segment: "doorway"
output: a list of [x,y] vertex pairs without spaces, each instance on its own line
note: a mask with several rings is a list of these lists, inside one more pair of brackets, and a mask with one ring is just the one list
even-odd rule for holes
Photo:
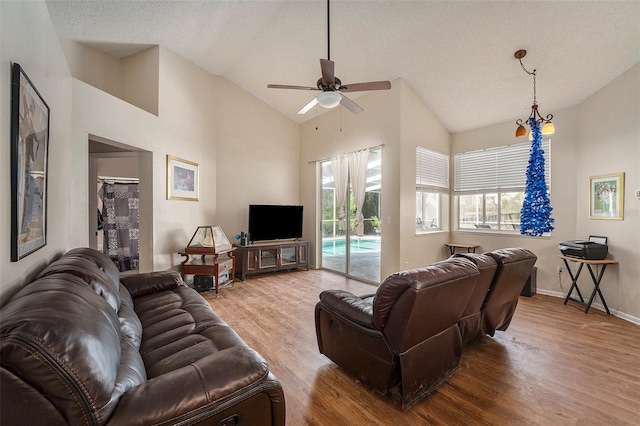
[[[138,208],[138,229],[132,231],[138,253],[135,261],[124,256],[121,262],[114,261],[121,271],[130,270],[137,272],[149,272],[153,270],[153,246],[152,242],[153,228],[153,195],[152,186],[153,174],[152,153],[130,146],[90,134],[88,142],[89,161],[89,190],[88,205],[89,224],[88,233],[90,247],[104,252],[103,240],[104,221],[100,227],[100,215],[103,211],[99,194],[100,184],[106,182],[137,183],[136,187],[138,198],[132,201],[132,205]],[[118,221],[125,220],[119,216]]]
[[[380,224],[381,210],[381,148],[368,150],[365,160],[366,166],[364,180],[364,193],[358,196],[357,167],[352,159],[347,155],[321,162],[321,192],[322,196],[321,207],[322,214],[321,237],[321,260],[323,268],[365,281],[378,284],[380,280],[380,258],[382,237]],[[362,206],[358,215],[358,200]]]

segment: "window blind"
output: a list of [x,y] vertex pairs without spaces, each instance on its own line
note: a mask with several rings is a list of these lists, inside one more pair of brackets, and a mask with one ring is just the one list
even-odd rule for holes
[[[526,171],[529,162],[531,143],[527,142],[513,145],[460,153],[454,156],[455,177],[454,188],[455,192],[497,190],[524,189],[526,185]],[[545,162],[545,177],[548,189],[550,189],[550,140],[543,140],[541,145]]]
[[449,159],[448,155],[443,154],[418,146],[416,149],[416,188],[440,189],[449,190]]

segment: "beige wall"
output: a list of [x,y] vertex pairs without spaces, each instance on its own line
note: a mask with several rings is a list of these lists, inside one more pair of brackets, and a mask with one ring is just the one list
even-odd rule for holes
[[[315,248],[316,242],[320,240],[319,232],[320,214],[320,195],[317,177],[319,164],[314,161],[349,152],[384,144],[382,151],[382,193],[381,224],[382,232],[381,263],[382,276],[398,269],[399,243],[399,176],[398,169],[400,149],[400,85],[394,82],[391,90],[366,94],[354,99],[366,112],[355,115],[345,109],[335,108],[307,121],[300,126],[300,199],[305,208],[304,217],[304,236],[311,241],[311,265],[320,266],[320,257]],[[311,117],[315,114],[313,110],[307,113]]]
[[248,231],[248,204],[299,204],[299,126],[267,105],[223,78],[216,77],[216,98],[220,99],[215,116],[216,130],[216,155],[218,159],[214,179],[217,194],[216,219],[230,240],[242,231]]
[[[395,80],[390,91],[368,93],[354,100],[366,110],[361,115],[353,115],[349,111],[336,109],[309,120],[301,126],[301,153],[300,157],[301,177],[301,199],[307,210],[305,217],[305,233],[314,243],[320,240],[318,233],[320,217],[320,197],[316,164],[308,164],[309,161],[326,158],[339,154],[382,144],[382,202],[381,221],[382,233],[381,278],[399,270],[421,266],[445,258],[444,243],[450,238],[447,231],[415,236],[415,152],[418,145],[446,154],[450,153],[450,134],[403,80]],[[320,264],[320,255],[313,250],[315,266]],[[448,205],[442,211],[448,222]],[[340,114],[342,114],[342,131],[340,131]]]
[[[589,235],[603,235],[608,237],[609,250],[612,256],[621,263],[617,266],[608,267],[603,278],[601,288],[609,307],[640,319],[640,200],[635,198],[635,190],[640,189],[640,64],[636,64],[633,68],[586,100],[577,109],[579,119],[575,130],[578,137],[577,164],[577,192],[576,237],[583,238]],[[589,193],[589,176],[592,176],[625,172],[624,221],[588,219]],[[580,280],[586,285],[590,284],[589,277]]]
[[91,85],[117,97],[122,97],[122,62],[120,59],[63,37],[59,37],[60,43],[71,72],[72,76]]
[[[128,56],[120,61],[122,70],[121,75],[121,79],[122,95],[118,97],[155,115],[159,114],[159,54],[160,50],[156,47],[152,47],[136,54]],[[88,62],[85,57],[83,64]]]
[[[4,2],[0,3],[0,100],[0,132],[1,136],[0,151],[0,199],[4,200],[0,206],[0,258],[0,303],[21,286],[23,280],[28,279],[47,262],[70,247],[70,237],[75,229],[70,219],[71,201],[68,188],[79,180],[73,173],[72,147],[66,143],[71,137],[71,110],[72,106],[71,91],[72,79],[44,2]],[[11,62],[20,64],[50,108],[50,140],[49,149],[47,246],[17,262],[10,262],[11,209],[10,204],[10,98]]]
[[420,101],[410,87],[404,81],[399,80],[401,87],[401,145],[400,164],[399,168],[401,181],[400,186],[400,212],[401,216],[399,269],[407,269],[417,267],[443,259],[449,256],[444,245],[449,239],[449,197],[443,196],[442,200],[441,223],[443,231],[417,235],[415,231],[416,215],[416,147],[419,146],[448,155],[450,151],[451,136],[429,109]]
[[[21,284],[54,257],[73,247],[88,245],[89,213],[89,138],[123,144],[137,151],[144,160],[140,169],[141,191],[151,192],[150,201],[141,206],[141,214],[152,222],[149,249],[153,253],[147,269],[158,270],[176,268],[181,258],[176,252],[182,250],[198,225],[220,223],[230,239],[246,220],[239,212],[257,197],[266,195],[269,202],[298,202],[298,126],[228,81],[210,74],[166,49],[155,47],[124,60],[124,71],[134,79],[144,79],[147,71],[152,84],[140,91],[137,103],[153,98],[153,82],[157,75],[157,115],[133,105],[106,91],[101,82],[97,88],[72,76],[44,2],[0,2],[2,70],[0,70],[2,99],[10,99],[10,60],[21,64],[51,107],[51,147],[49,155],[49,216],[48,243],[46,247],[16,263],[11,263],[8,243],[0,248],[0,266],[3,279],[0,285],[0,302],[4,302]],[[171,155],[200,163],[200,202],[166,200],[166,155]],[[84,48],[78,48],[69,58],[77,75],[91,75],[90,53]],[[0,144],[2,182],[10,182],[10,144]],[[1,238],[8,242],[10,234],[10,206],[6,202],[2,208]],[[8,101],[1,104],[0,128],[8,141],[10,112]],[[249,167],[242,170],[243,183],[236,184],[239,153],[245,163],[255,165],[272,158],[273,163],[259,168]],[[221,152],[229,158],[218,158],[218,139],[234,147]],[[0,195],[6,200],[10,199],[10,188],[7,184],[0,186]],[[217,216],[217,206],[222,206],[227,215],[224,221]],[[218,164],[226,173],[218,174]],[[240,147],[239,142],[248,145],[247,149]],[[110,76],[99,76],[102,82]],[[216,193],[220,186],[222,197]]]
[[107,177],[135,178],[139,178],[139,172],[138,157],[137,153],[115,153],[107,155],[102,153],[96,160],[97,175]]
[[[537,285],[539,290],[544,289],[559,295],[561,290],[557,272],[557,265],[561,265],[561,260],[557,258],[558,252],[557,247],[560,241],[576,239],[576,157],[578,136],[575,131],[577,123],[577,115],[575,109],[554,112],[555,134],[551,135],[551,168],[550,199],[555,230],[548,237],[527,237],[517,234],[510,235],[504,234],[499,235],[470,231],[456,231],[453,211],[456,199],[452,199],[452,233],[451,238],[454,242],[479,244],[477,251],[482,252],[508,247],[524,247],[534,252],[538,257]],[[522,139],[515,139],[515,120],[513,121],[452,135],[452,156],[456,153],[524,142]],[[571,283],[566,273],[562,278],[562,284],[567,291]]]
[[85,45],[68,39],[64,37],[58,37],[70,70],[73,77],[99,89],[139,107],[153,114],[158,116],[159,60],[159,50],[157,46],[148,48],[140,52],[124,58],[120,58],[107,54]]
[[[640,187],[639,75],[639,64],[575,108],[554,112],[557,131],[552,138],[552,203],[556,229],[550,237],[535,238],[455,232],[415,236],[413,231],[415,206],[415,145],[452,153],[513,143],[514,123],[508,122],[451,136],[404,82],[397,80],[390,91],[368,93],[354,99],[366,110],[360,115],[334,109],[298,126],[223,78],[213,76],[163,48],[153,48],[127,62],[137,79],[146,77],[140,66],[154,75],[152,62],[157,61],[158,112],[154,115],[71,75],[92,72],[81,65],[82,52],[71,55],[69,67],[43,2],[0,2],[0,98],[10,99],[10,61],[20,62],[51,108],[49,167],[48,246],[16,263],[10,262],[9,244],[0,245],[0,303],[16,290],[29,275],[67,249],[88,244],[88,140],[91,135],[137,148],[149,163],[139,172],[152,194],[145,214],[152,222],[151,269],[175,268],[180,257],[175,253],[183,247],[197,225],[220,223],[229,237],[245,229],[249,203],[299,203],[305,206],[304,237],[314,242],[318,240],[319,200],[316,165],[308,162],[384,143],[382,181],[382,275],[444,258],[444,241],[477,242],[483,251],[510,246],[528,247],[539,256],[538,288],[542,292],[558,295],[562,292],[557,274],[559,241],[584,237],[593,234],[609,236],[611,253],[621,264],[607,269],[602,287],[610,307],[635,322],[640,316],[639,264],[639,208],[632,192]],[[588,220],[588,176],[615,172],[626,173],[625,217],[623,221]],[[166,200],[166,154],[200,163],[200,202]],[[1,181],[10,182],[10,146],[0,143]],[[1,207],[0,238],[8,242],[11,228],[9,202]],[[0,132],[9,140],[9,102],[0,103]],[[0,198],[10,200],[9,184],[0,185]],[[566,272],[561,279],[565,291],[570,285]],[[312,248],[312,264],[318,265],[318,254]]]
[[[640,323],[640,289],[637,284],[640,273],[640,236],[639,201],[634,198],[634,189],[640,187],[639,165],[640,161],[640,74],[640,65],[637,65],[576,107],[557,112],[545,111],[543,102],[540,106],[544,114],[553,113],[556,132],[551,137],[551,203],[555,229],[549,237],[535,237],[492,235],[475,232],[452,232],[453,241],[481,244],[481,252],[503,247],[521,246],[532,250],[538,257],[537,288],[540,293],[563,296],[572,283],[566,272],[558,277],[557,266],[565,266],[557,256],[559,241],[587,238],[590,234],[609,236],[609,250],[612,257],[620,261],[620,265],[607,267],[601,287],[609,308],[617,311],[617,315]],[[626,172],[625,221],[588,220],[589,175]],[[453,135],[452,153],[510,144],[520,141],[514,138],[515,122],[509,122]],[[586,268],[580,276],[580,287],[589,295],[594,286]],[[593,306],[602,306],[598,297]]]

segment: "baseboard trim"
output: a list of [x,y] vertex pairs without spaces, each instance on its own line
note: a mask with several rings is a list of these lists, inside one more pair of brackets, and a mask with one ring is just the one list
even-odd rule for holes
[[[640,325],[640,318],[638,318],[611,308],[608,308],[611,314],[624,320],[628,321],[637,325]],[[537,293],[540,294],[564,299],[566,295],[561,292],[545,290],[541,289],[537,289]],[[591,306],[591,308],[599,309],[600,311],[607,312],[602,304],[594,302]]]

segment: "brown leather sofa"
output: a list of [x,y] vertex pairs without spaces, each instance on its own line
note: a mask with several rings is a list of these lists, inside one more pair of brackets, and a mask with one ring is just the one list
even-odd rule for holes
[[375,294],[360,296],[341,290],[329,290],[321,293],[315,311],[316,328],[319,350],[348,373],[371,388],[401,402],[405,411],[445,383],[458,367],[464,344],[499,330],[506,330],[513,315],[519,295],[536,261],[536,256],[528,250],[516,248],[499,250],[481,255],[455,255],[446,260],[412,270],[392,274],[381,283]]
[[271,373],[264,358],[246,345],[196,291],[186,286],[176,272],[160,272],[119,277],[118,270],[108,257],[92,249],[73,249],[52,263],[5,304],[0,311],[0,425],[42,424],[71,425],[285,425],[285,405],[282,387]]

